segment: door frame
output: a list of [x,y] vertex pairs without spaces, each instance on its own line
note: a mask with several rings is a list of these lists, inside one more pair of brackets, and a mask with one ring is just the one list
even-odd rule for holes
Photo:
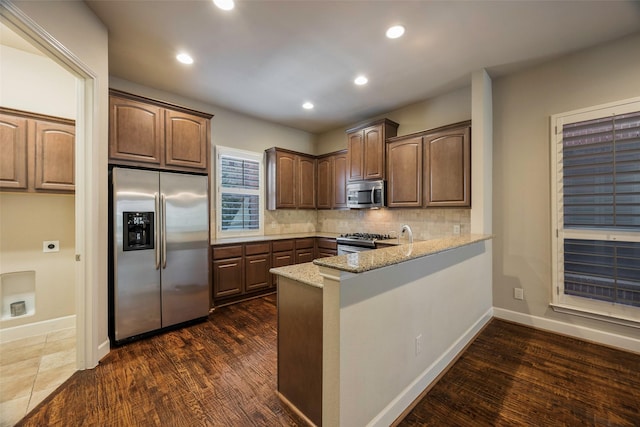
[[99,145],[98,129],[99,116],[97,75],[76,56],[22,11],[10,2],[1,1],[0,6],[0,19],[6,25],[41,50],[50,58],[76,77],[76,111],[75,198],[75,256],[76,260],[75,275],[76,337],[76,367],[80,370],[95,367],[101,358],[109,352],[109,343],[97,343],[98,336],[98,319],[97,280],[101,261],[98,257],[99,236],[94,230],[99,230],[100,220],[94,211],[91,201],[99,195],[97,177],[92,173]]

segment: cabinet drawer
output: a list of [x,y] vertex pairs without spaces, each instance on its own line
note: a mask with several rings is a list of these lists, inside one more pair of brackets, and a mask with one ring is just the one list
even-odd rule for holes
[[213,256],[212,254],[214,260],[221,259],[237,257],[242,257],[242,245],[234,245],[232,246],[213,247]]
[[270,242],[265,242],[261,243],[257,243],[245,244],[245,255],[249,255],[262,254],[269,253],[271,250],[270,246]]
[[319,248],[326,249],[337,250],[337,243],[335,239],[327,238],[317,238],[317,247]]
[[294,248],[294,240],[277,240],[272,242],[272,244],[273,252],[277,252],[293,250]]
[[297,250],[298,249],[309,248],[313,248],[315,243],[315,238],[305,238],[303,239],[297,239],[295,245]]

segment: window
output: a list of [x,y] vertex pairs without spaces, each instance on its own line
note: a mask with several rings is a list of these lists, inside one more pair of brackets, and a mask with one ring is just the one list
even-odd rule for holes
[[263,154],[216,146],[216,187],[217,191],[216,200],[216,215],[217,233],[219,237],[228,237],[245,235],[263,235]]
[[553,258],[553,296],[552,305],[556,310],[640,327],[640,98],[552,116],[551,126]]

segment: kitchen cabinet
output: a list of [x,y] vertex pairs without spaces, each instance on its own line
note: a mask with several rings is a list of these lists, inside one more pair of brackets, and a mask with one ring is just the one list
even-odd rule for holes
[[385,179],[386,168],[385,159],[385,139],[396,136],[399,124],[388,119],[384,119],[363,124],[347,130],[347,147],[348,151],[347,174],[349,181],[381,179]]
[[245,244],[245,257],[244,261],[245,267],[245,282],[244,291],[249,292],[270,287],[271,285],[271,275],[269,271],[271,267],[271,255],[270,242],[262,242],[260,243]]
[[4,190],[12,190],[32,192],[57,192],[67,193],[75,191],[75,122],[72,120],[5,108],[0,108],[0,188]]
[[210,120],[212,115],[118,91],[110,90],[109,140],[109,163],[114,164],[148,167],[157,169],[204,172],[208,171],[210,136]]
[[471,154],[470,137],[471,122],[467,121],[435,129],[404,136],[392,138],[387,141],[388,179],[387,191],[389,207],[470,207],[471,186],[470,175]]
[[416,137],[404,138],[387,144],[388,183],[387,188],[387,207],[422,207],[422,156],[423,144],[421,135]]
[[243,293],[244,273],[243,245],[226,246],[214,247],[212,251],[213,265],[212,271],[213,277],[213,299],[239,295]]
[[[289,239],[284,240],[276,240],[272,242],[272,267],[274,268],[291,265],[295,264],[295,240]],[[276,280],[275,275],[272,275],[272,285],[275,286],[276,284]]]
[[471,149],[470,145],[471,131],[470,125],[465,125],[423,136],[424,164],[424,206],[429,207],[471,207]]
[[318,157],[317,170],[317,209],[346,208],[346,186],[347,178],[346,174],[347,168],[347,150],[340,151],[328,154]]
[[274,147],[267,150],[267,210],[287,208],[316,209],[316,160],[314,156]]
[[295,264],[310,262],[315,258],[315,238],[311,237],[313,238],[296,239],[295,244]]
[[316,247],[317,249],[316,258],[319,258],[335,256],[337,255],[337,244],[336,239],[330,238],[316,238]]

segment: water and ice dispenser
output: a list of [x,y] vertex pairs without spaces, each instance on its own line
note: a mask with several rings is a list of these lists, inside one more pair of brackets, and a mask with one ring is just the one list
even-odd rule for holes
[[154,249],[154,212],[123,212],[123,233],[123,250],[128,251]]

